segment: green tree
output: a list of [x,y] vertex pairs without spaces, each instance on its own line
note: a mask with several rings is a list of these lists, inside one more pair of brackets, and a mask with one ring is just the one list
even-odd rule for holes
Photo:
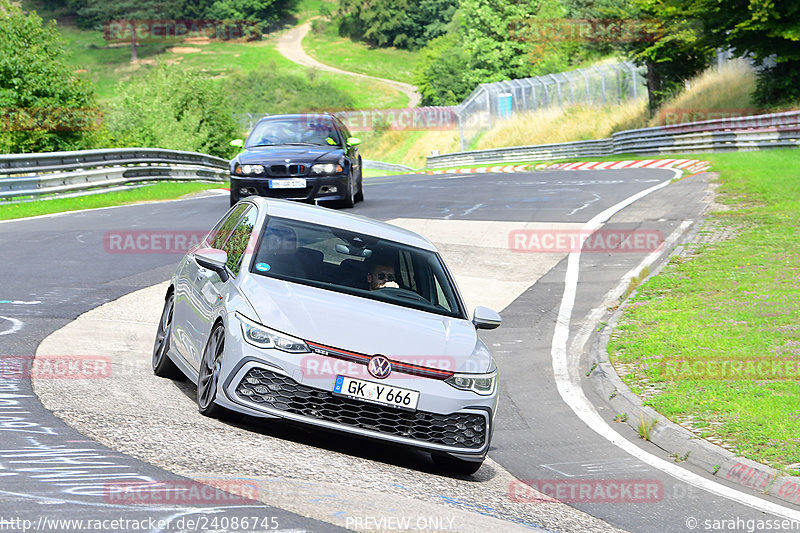
[[27,14],[8,0],[0,0],[0,121],[0,151],[7,153],[55,151],[88,148],[92,142],[92,129],[98,116],[94,109],[94,90],[90,82],[76,76],[66,62],[66,50],[53,20],[44,26],[40,17],[34,12]]
[[681,3],[685,0],[632,0],[630,8],[623,14],[633,21],[637,21],[641,29],[640,38],[620,44],[634,62],[645,66],[649,100],[649,110],[652,115],[661,104],[682,90],[686,82],[707,68],[714,53],[714,48],[705,36],[701,26],[691,12],[686,10]]
[[750,56],[763,66],[759,72],[755,97],[758,103],[764,105],[776,105],[800,101],[800,3],[796,0],[676,0],[683,12],[691,15],[701,22],[711,45],[724,48],[731,48],[738,56]]
[[283,16],[296,4],[296,0],[216,0],[204,13],[205,18],[221,20],[240,20],[257,21],[269,24],[276,22]]
[[524,30],[535,28],[539,22],[564,19],[566,11],[560,0],[545,0],[535,3],[524,0],[460,0],[461,32],[464,48],[469,58],[470,72],[467,78],[473,84],[528,77],[534,75],[565,70],[569,65],[570,48],[575,48],[575,43],[530,39]]
[[445,33],[448,25],[456,10],[458,0],[374,0],[370,2],[359,0],[339,0],[339,7],[336,16],[341,34],[378,46],[392,46],[408,49],[415,49],[425,45],[428,41]]
[[137,33],[134,29],[137,25],[150,20],[171,18],[168,9],[161,0],[72,0],[82,26],[102,29],[102,26],[110,21],[127,22],[130,26],[131,62],[138,60],[137,47]]
[[421,96],[421,105],[458,105],[474,88],[474,84],[465,79],[469,68],[469,59],[461,44],[461,36],[457,33],[450,33],[431,40],[420,52],[420,56],[415,74],[415,81]]
[[120,147],[155,147],[180,150],[196,151],[224,157],[231,155],[234,150],[227,143],[239,135],[237,126],[233,119],[231,101],[222,86],[201,73],[160,65],[151,71],[126,83],[120,83],[116,97],[109,103],[107,115],[108,134],[112,145]]

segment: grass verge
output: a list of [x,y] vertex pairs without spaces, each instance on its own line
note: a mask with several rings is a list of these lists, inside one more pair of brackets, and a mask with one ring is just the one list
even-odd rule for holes
[[[71,54],[69,60],[75,71],[85,76],[95,84],[98,98],[101,102],[106,101],[114,95],[118,84],[141,74],[160,61],[181,68],[203,71],[223,83],[233,75],[266,70],[317,78],[328,82],[332,87],[349,95],[354,109],[369,109],[407,106],[408,98],[399,91],[380,82],[309,69],[291,62],[280,54],[275,47],[276,34],[265,35],[262,40],[250,42],[230,41],[205,41],[201,40],[140,44],[137,48],[139,61],[130,63],[130,47],[126,45],[108,46],[101,31],[87,30],[60,24],[58,28]],[[282,97],[279,90],[273,98],[279,102]],[[262,112],[266,109],[240,111]],[[287,109],[282,112],[292,112],[298,109]]]
[[322,63],[348,71],[413,84],[413,80],[418,54],[410,51],[393,48],[383,48],[373,47],[338,35],[338,29],[335,24],[322,19],[316,19],[313,24],[312,29],[303,40],[303,47],[308,54]]
[[41,215],[113,206],[150,201],[176,199],[186,195],[206,190],[222,188],[224,184],[214,183],[161,182],[129,190],[69,198],[63,198],[41,199],[36,201],[21,203],[0,203],[0,220],[16,219]]
[[745,457],[761,462],[795,475],[800,474],[800,412],[796,404],[800,393],[800,378],[794,370],[800,365],[800,204],[800,151],[788,149],[741,153],[707,154],[697,157],[712,161],[712,169],[720,173],[718,201],[729,208],[715,212],[707,221],[705,233],[736,235],[720,241],[710,238],[687,255],[675,256],[661,273],[640,286],[622,316],[608,347],[609,356],[633,391],[643,394],[646,403],[667,417]]

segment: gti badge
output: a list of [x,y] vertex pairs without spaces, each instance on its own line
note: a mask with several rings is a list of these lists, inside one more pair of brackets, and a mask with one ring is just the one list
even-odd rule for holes
[[384,355],[376,355],[371,358],[368,364],[368,370],[371,375],[379,379],[383,379],[389,376],[392,370],[391,362]]

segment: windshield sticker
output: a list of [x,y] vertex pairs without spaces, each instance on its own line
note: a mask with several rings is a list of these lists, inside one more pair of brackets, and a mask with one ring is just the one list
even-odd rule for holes
[[269,264],[265,263],[261,262],[263,263],[257,263],[255,266],[256,269],[263,272],[269,271],[270,269],[271,268]]

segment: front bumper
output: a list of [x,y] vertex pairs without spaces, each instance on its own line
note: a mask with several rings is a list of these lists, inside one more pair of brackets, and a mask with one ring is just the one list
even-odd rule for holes
[[[306,188],[274,189],[269,186],[270,179],[286,179],[284,178],[272,178],[266,177],[260,178],[245,177],[230,175],[231,193],[238,199],[254,195],[274,198],[305,201],[316,200],[342,200],[346,197],[348,182],[347,173],[338,175],[317,177],[305,176],[295,176],[306,180]],[[333,187],[337,188],[335,192],[330,192]]]
[[[242,357],[235,365],[223,364],[225,379],[221,380],[218,398],[224,398],[222,404],[237,411],[256,416],[281,418],[304,424],[412,447],[432,452],[444,453],[467,459],[482,459],[489,449],[493,427],[493,420],[496,397],[480,398],[472,393],[454,389],[442,381],[428,378],[414,378],[411,383],[406,375],[396,385],[421,391],[420,404],[415,412],[339,396],[332,393],[334,376],[327,385],[328,379],[303,378],[302,363],[295,367],[290,364],[266,361],[264,355],[278,350],[258,350],[264,354]],[[434,390],[441,390],[445,394],[437,396]]]

